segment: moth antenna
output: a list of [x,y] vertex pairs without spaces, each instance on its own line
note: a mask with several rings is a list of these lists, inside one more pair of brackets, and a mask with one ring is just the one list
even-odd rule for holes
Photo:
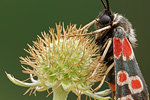
[[110,1],[106,0],[107,6],[107,10],[110,11],[109,2]]
[[103,0],[101,0],[102,3],[105,9],[107,9],[107,8]]

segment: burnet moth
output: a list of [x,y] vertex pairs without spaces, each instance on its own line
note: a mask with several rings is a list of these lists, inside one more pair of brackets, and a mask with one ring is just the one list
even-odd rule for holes
[[[111,12],[110,7],[109,9],[109,4],[108,0],[106,0],[106,5],[103,0],[101,0],[102,3],[104,7],[104,11],[99,14],[97,19],[88,24],[84,26],[81,30],[86,29],[87,29],[93,24],[95,24],[95,27],[97,30],[91,33],[84,34],[79,36],[93,35],[97,34],[96,35],[96,44],[100,46],[100,51],[102,58],[100,61],[104,61],[107,62],[108,70],[106,71],[107,73],[107,80],[109,84],[110,89],[113,91],[113,100],[149,100],[149,96],[147,86],[140,70],[133,51],[132,47],[135,47],[136,43],[135,44],[136,41],[135,34],[131,24],[126,18],[119,14]],[[94,90],[95,91],[96,91],[101,87],[102,83]],[[78,36],[79,35],[72,35],[74,36]]]
[[119,14],[115,14],[110,11],[109,4],[108,0],[106,0],[106,2],[107,6],[102,0],[101,1],[105,9],[104,11],[100,13],[98,17],[99,19],[100,20],[95,23],[96,29],[97,29],[105,27],[109,25],[111,26],[111,28],[96,35],[96,43],[101,46],[100,51],[100,52],[104,52],[105,49],[103,47],[107,41],[111,41],[112,39],[112,44],[110,45],[106,55],[104,61],[108,62],[106,66],[110,66],[114,61],[114,66],[110,71],[107,76],[110,88],[113,92],[113,99],[116,100],[149,100],[147,86],[140,70],[133,51],[132,47],[135,47],[135,44],[136,40],[134,31],[132,28],[132,26],[128,20],[124,17]]

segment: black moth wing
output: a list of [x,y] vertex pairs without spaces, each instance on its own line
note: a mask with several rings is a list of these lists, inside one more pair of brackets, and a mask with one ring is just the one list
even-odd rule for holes
[[125,31],[121,27],[117,27],[116,30],[115,32],[114,30],[113,45],[114,58],[115,66],[115,86],[116,90],[114,98],[116,98],[116,100],[149,100],[147,86],[140,70],[138,64],[134,55],[134,53],[131,45],[129,41],[125,35]]

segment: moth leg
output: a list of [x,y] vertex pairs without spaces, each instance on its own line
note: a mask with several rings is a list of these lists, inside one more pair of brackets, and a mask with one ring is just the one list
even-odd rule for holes
[[[95,31],[89,33],[83,34],[79,34],[69,35],[68,38],[71,37],[78,36],[82,36],[95,35],[99,33],[100,35],[100,32],[105,31],[111,28],[111,26],[109,24],[108,26],[98,29]],[[99,21],[99,18],[98,18],[94,20],[89,23],[77,31],[79,32],[85,30],[87,30],[90,26],[91,28],[91,24],[92,25],[98,21]],[[64,35],[61,36],[64,37]]]
[[[111,45],[112,42],[112,38],[110,38],[106,42],[102,48],[103,49],[105,48],[105,49],[102,55],[100,60],[100,63],[99,64],[101,64],[102,61],[104,61],[105,58],[108,51]],[[100,83],[93,91],[93,92],[96,92],[103,84],[108,73],[110,72],[110,70],[112,69],[112,67],[114,67],[114,62],[107,69],[103,77],[102,81]],[[92,75],[94,75],[96,73],[96,71],[98,69],[99,66],[94,71]],[[106,47],[106,48],[105,47]]]
[[101,87],[103,84],[107,75],[114,66],[115,63],[113,62],[107,69],[102,80],[98,86],[92,91],[95,92],[100,88],[101,88]]
[[[112,38],[109,38],[106,42],[102,48],[103,50],[105,48],[104,52],[103,52],[102,56],[101,55],[100,64],[101,62],[104,61],[105,58],[107,53],[111,45],[112,42]],[[106,47],[106,48],[105,47]]]
[[99,62],[100,62],[96,67],[94,71],[90,77],[87,79],[90,79],[94,76],[96,72],[99,67],[99,66],[103,65],[101,64],[105,57],[107,53],[109,48],[110,48],[112,41],[112,39],[110,38],[104,51],[101,57]]
[[105,43],[102,48],[103,51],[104,49],[107,45],[110,39],[111,41],[112,39],[113,38],[109,38]]
[[[68,35],[68,39],[70,37],[81,36],[85,36],[92,35],[101,34],[104,33],[102,32],[103,31],[104,31],[111,28],[111,26],[109,25],[107,26],[92,32],[84,34],[78,34]],[[61,37],[64,37],[64,35],[61,35]],[[80,31],[79,29],[78,31]],[[102,33],[99,33],[101,32]]]
[[82,31],[89,28],[89,27],[98,21],[100,19],[96,19],[87,24],[83,27],[79,30]]
[[[96,19],[85,25],[85,26],[78,30],[78,32],[85,30],[86,30],[100,19],[98,18]],[[74,35],[69,35],[69,37],[79,36],[83,36],[82,35],[76,34]],[[61,36],[64,37],[64,35]]]

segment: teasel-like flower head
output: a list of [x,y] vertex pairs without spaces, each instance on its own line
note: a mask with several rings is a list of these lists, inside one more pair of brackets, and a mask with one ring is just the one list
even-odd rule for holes
[[[24,51],[29,52],[30,56],[26,56],[25,58],[21,57],[20,57],[22,65],[23,64],[31,66],[28,68],[24,66],[23,67],[23,73],[29,74],[32,83],[28,83],[23,81],[21,81],[6,73],[8,78],[15,84],[21,86],[26,87],[30,87],[25,94],[31,90],[30,94],[34,89],[35,89],[33,93],[36,95],[36,91],[43,91],[47,90],[48,94],[47,96],[48,96],[53,92],[54,92],[54,98],[56,98],[52,100],[59,100],[59,96],[60,95],[55,96],[55,92],[58,92],[62,90],[66,92],[67,95],[70,91],[71,91],[78,95],[78,96],[83,93],[90,96],[93,95],[92,97],[98,99],[106,100],[110,98],[108,97],[102,97],[90,92],[91,87],[95,82],[100,81],[101,81],[102,77],[103,76],[106,69],[104,64],[101,65],[96,72],[93,77],[89,78],[92,74],[92,73],[98,65],[100,56],[96,53],[100,51],[98,51],[98,48],[92,38],[88,36],[84,37],[77,36],[73,37],[69,37],[69,35],[78,34],[86,34],[86,30],[80,31],[81,30],[76,28],[76,25],[71,25],[67,26],[67,29],[64,28],[64,24],[62,27],[60,24],[56,25],[56,32],[55,29],[51,28],[50,29],[49,33],[44,32],[43,34],[42,32],[42,37],[38,36],[37,41],[33,42],[33,46],[28,45],[30,49]],[[102,92],[102,96],[108,94],[109,94],[109,90],[107,90]],[[51,87],[54,90],[51,92],[48,91]],[[63,97],[61,97],[60,96],[61,100],[63,100]],[[35,76],[37,79],[36,81],[34,78]],[[62,92],[59,94],[63,94]],[[63,38],[62,36],[63,33]]]

